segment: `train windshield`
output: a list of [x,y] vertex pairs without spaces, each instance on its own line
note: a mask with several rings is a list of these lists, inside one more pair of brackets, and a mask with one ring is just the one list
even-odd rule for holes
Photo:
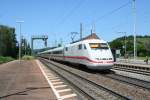
[[100,49],[108,49],[108,45],[105,43],[89,43],[90,48],[95,50]]

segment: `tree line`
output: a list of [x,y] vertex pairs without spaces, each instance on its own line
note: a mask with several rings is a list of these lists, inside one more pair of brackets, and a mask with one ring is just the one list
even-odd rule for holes
[[[121,55],[124,55],[125,51],[124,46],[125,48],[125,42],[126,44],[126,50],[127,54],[133,56],[134,44],[134,36],[130,35],[131,36],[124,37],[126,36],[120,37],[110,42],[109,43],[111,48],[116,49],[120,49],[121,53]],[[144,36],[138,35],[140,36],[136,36],[137,52],[137,56],[142,56],[140,57],[145,56],[150,56],[150,36],[146,35]]]
[[[14,58],[17,58],[18,56],[19,44],[16,38],[15,29],[15,28],[3,25],[0,25],[0,56],[10,56]],[[31,51],[29,43],[28,44],[26,39],[22,39],[21,42],[22,40],[21,48],[23,53],[21,54],[25,54],[25,51],[27,54],[31,54]]]

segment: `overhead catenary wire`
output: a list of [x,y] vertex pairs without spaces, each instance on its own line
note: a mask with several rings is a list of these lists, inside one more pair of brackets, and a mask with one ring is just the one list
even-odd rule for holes
[[[86,0],[79,0],[78,4],[77,2],[76,4],[67,14],[63,16],[60,22],[58,22],[59,27],[60,26],[65,23],[74,12],[78,10],[76,9],[79,9],[84,2]],[[109,16],[114,13],[125,7],[130,4],[131,4],[131,1],[127,2],[124,4],[116,8],[109,12],[108,12],[105,14],[99,17],[95,20],[94,21],[95,25],[98,21],[102,20],[102,19],[107,17],[108,16]]]
[[103,19],[103,18],[107,18],[105,17],[109,16],[114,13],[118,11],[123,8],[132,3],[131,1],[130,1],[126,3],[115,9],[114,9],[111,11],[107,13],[106,13],[95,20],[94,22],[97,22]]
[[145,19],[141,21],[143,22],[140,23],[145,24],[150,22],[150,15],[149,15],[143,18]]
[[[86,0],[80,0],[70,9],[69,10],[67,13],[62,16],[60,22],[59,20],[57,24],[56,22],[56,26],[61,28],[62,24],[63,24],[68,20],[71,15],[72,17],[73,12],[74,14],[76,10],[77,12],[77,8],[78,10],[84,2]],[[54,33],[55,39],[56,40],[57,40],[56,37],[56,33]],[[73,2],[72,4],[74,4]],[[75,0],[73,0],[73,1],[74,1]]]
[[76,13],[74,12],[78,10],[76,9],[79,9],[84,2],[86,0],[79,0],[79,1],[69,12],[65,15],[64,16],[61,21],[60,21],[58,25],[61,25],[62,24],[69,19],[70,16],[74,13]]
[[[66,15],[65,14],[63,18],[62,16],[62,19],[59,23],[58,25],[60,26],[65,23],[74,12],[78,10],[76,9],[79,9],[83,3],[84,0],[82,1],[82,0],[77,3],[76,4]],[[109,12],[108,12],[103,15],[99,17],[95,20],[94,19],[94,24],[98,23],[99,21],[113,14],[114,13],[115,13],[121,9],[127,6],[133,2],[129,1],[120,6],[114,9]]]
[[126,24],[130,21],[126,19],[129,19],[131,16],[130,17],[131,13],[127,13],[128,16],[125,16],[125,20],[122,16],[123,21],[119,23],[115,23],[115,25],[113,25],[104,30],[105,31],[114,30],[118,28],[123,27],[123,25],[128,25]]
[[[97,20],[95,17],[95,21],[93,18],[92,25],[94,21],[94,24],[97,24],[100,20],[104,19],[109,16],[113,14],[114,13],[115,13],[121,9],[127,6],[133,2],[129,1],[124,4],[114,9],[109,12],[108,12],[103,15],[98,17]],[[91,24],[90,22],[90,26],[91,28]],[[88,25],[88,27],[89,27],[89,26]],[[91,29],[90,28],[90,30],[91,30]]]

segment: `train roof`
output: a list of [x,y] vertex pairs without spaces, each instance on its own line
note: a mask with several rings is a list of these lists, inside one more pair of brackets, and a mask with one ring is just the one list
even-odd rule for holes
[[63,47],[55,47],[57,48],[53,48],[42,52],[37,53],[40,54],[47,53],[52,51],[56,51],[63,50]]
[[84,40],[77,42],[65,45],[65,47],[67,47],[80,44],[91,43],[108,43],[106,41],[98,39],[90,39],[88,40]]
[[[100,43],[98,42],[102,43],[106,43],[107,42],[101,39],[94,33],[92,33],[92,34],[80,40],[73,42],[69,44],[66,44],[65,47],[67,47],[80,44],[87,43]],[[55,47],[57,48],[52,48],[52,49],[41,52],[39,54],[45,53],[53,51],[56,51],[63,50],[64,47]]]
[[76,41],[72,42],[71,44],[85,40],[96,39],[101,39],[95,34],[97,33],[93,33],[89,35],[88,36]]

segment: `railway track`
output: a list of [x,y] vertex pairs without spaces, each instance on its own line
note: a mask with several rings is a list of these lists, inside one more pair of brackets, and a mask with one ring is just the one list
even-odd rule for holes
[[150,76],[150,68],[146,67],[142,67],[131,64],[132,65],[124,64],[115,64],[113,67],[113,69],[123,71],[134,73],[146,75]]
[[[101,85],[94,82],[88,79],[81,75],[79,75],[62,67],[54,62],[43,59],[40,59],[43,63],[56,73],[58,74],[70,83],[79,91],[83,93],[81,94],[87,95],[85,96],[89,98],[87,99],[94,100],[114,100],[112,99],[117,100],[115,99],[120,100],[130,100],[129,98],[114,91],[104,87],[105,86],[101,86]],[[49,67],[51,66],[53,65],[53,67]]]
[[[96,73],[94,73],[93,72],[91,73],[91,72],[86,72],[87,71],[81,70],[81,67],[79,69],[76,69],[76,67],[72,68],[73,66],[70,66],[69,67],[65,65],[63,65],[59,63],[55,63],[55,62],[48,61],[48,60],[46,61],[44,60],[45,62],[50,63],[50,62],[53,63],[53,66],[55,66],[55,67],[59,67],[58,69],[62,69],[58,71],[58,73],[62,72],[62,70],[68,73],[70,73],[66,79],[68,79],[70,81],[71,79],[74,79],[72,77],[76,77],[78,76],[84,78],[84,79],[81,79],[81,78],[77,78],[77,79],[75,79],[72,81],[73,83],[76,82],[78,80],[79,81],[80,80],[80,82],[78,83],[77,84],[79,84],[79,87],[77,86],[76,87],[78,87],[82,92],[85,92],[87,95],[91,95],[92,92],[92,95],[93,95],[94,99],[97,99],[96,97],[98,96],[99,97],[102,95],[102,98],[101,99],[105,99],[108,100],[109,97],[108,97],[108,95],[110,96],[111,95],[112,97],[110,97],[111,98],[110,100],[112,100],[112,98],[116,98],[116,95],[112,94],[112,93],[107,91],[107,90],[105,90],[105,87],[106,89],[110,90],[124,97],[124,99],[139,99],[140,97],[141,99],[150,99],[150,91],[149,90],[145,90],[145,89],[137,88],[137,87],[140,87],[132,84],[132,85],[128,83],[127,85],[127,82],[121,82],[117,80],[116,82],[116,79],[112,79],[112,78],[107,78],[102,75],[98,75]],[[100,85],[100,86],[98,86],[97,87],[95,86],[95,87],[93,87],[92,88],[90,87],[91,85],[89,84],[96,83],[97,85]],[[81,81],[83,81],[84,79],[86,79],[92,82],[92,83],[89,83],[90,82],[84,81],[84,82],[81,82]],[[104,88],[101,88],[101,89],[97,90],[101,86],[104,87]],[[95,91],[99,91],[100,93],[96,93]],[[122,98],[117,96],[120,99],[120,98],[122,99]],[[71,74],[74,73],[75,75]],[[54,69],[54,70],[57,70],[57,69]],[[88,83],[88,84],[85,84],[85,83]],[[76,83],[74,85],[76,85]],[[106,97],[108,98],[106,99]],[[73,76],[70,75],[73,75]],[[81,89],[84,88],[84,89]]]
[[[119,75],[114,73],[109,73],[111,74],[106,74],[102,76],[107,77],[121,82],[133,85],[139,87],[143,88],[144,89],[150,90],[150,82],[138,79],[133,78],[126,76]],[[101,75],[103,74],[98,74]]]

